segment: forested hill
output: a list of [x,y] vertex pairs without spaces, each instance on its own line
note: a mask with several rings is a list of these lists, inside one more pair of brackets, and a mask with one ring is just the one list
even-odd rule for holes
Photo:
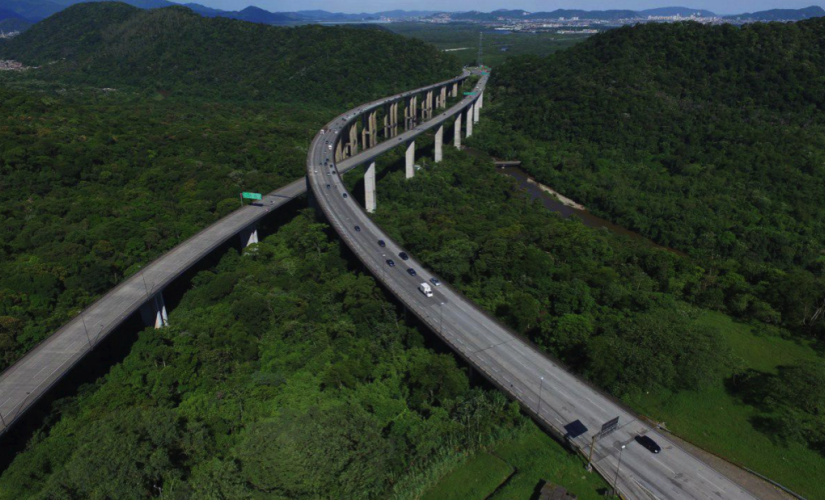
[[204,18],[183,7],[174,7],[145,11],[121,3],[104,2],[75,5],[41,22],[6,44],[0,44],[0,57],[42,67],[36,71],[39,76],[106,87],[124,85],[169,92],[199,93],[229,98],[273,99],[286,102],[323,100],[331,104],[350,104],[453,76],[461,70],[457,60],[420,41],[406,39],[379,29],[310,26],[280,28],[221,18]]
[[[728,310],[778,322],[777,309],[799,309],[781,317],[788,327],[810,328],[825,298],[825,125],[825,18],[789,24],[753,24],[741,28],[690,23],[644,25],[614,30],[547,58],[522,58],[508,62],[494,73],[490,87],[496,99],[499,128],[487,127],[477,139],[493,154],[522,159],[526,168],[543,182],[617,222],[700,259],[705,267],[731,273],[731,286],[746,290],[746,281],[756,287],[735,304],[727,304]],[[753,295],[759,295],[773,306],[769,309]]]

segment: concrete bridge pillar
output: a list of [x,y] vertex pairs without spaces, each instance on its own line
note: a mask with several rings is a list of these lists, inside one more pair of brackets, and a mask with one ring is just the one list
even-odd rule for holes
[[434,161],[437,163],[442,161],[443,157],[443,145],[444,125],[442,124],[437,127],[435,135],[434,152]]
[[479,104],[477,101],[474,106],[474,116],[473,120],[474,124],[479,122],[480,108]]
[[162,328],[169,325],[168,317],[162,292],[158,292],[151,297],[141,306],[140,311],[143,322],[147,326],[153,326],[157,329]]
[[259,242],[258,235],[257,225],[253,225],[246,228],[239,233],[242,248],[245,248],[251,245]]
[[481,92],[478,99],[478,105],[479,109],[483,108],[483,104],[484,92]]
[[395,137],[398,133],[398,102],[392,105],[392,136]]
[[369,213],[374,213],[376,208],[376,180],[375,169],[376,165],[374,161],[372,161],[366,171],[364,178],[365,200],[365,210]]
[[453,97],[458,97],[459,87],[458,81],[453,84]]
[[446,109],[447,105],[447,87],[445,86],[440,89],[440,97],[441,109]]
[[454,124],[454,145],[457,149],[461,149],[461,140],[462,118],[462,113],[457,113]]
[[371,113],[370,118],[370,141],[371,147],[377,146],[378,142],[378,130],[377,109]]
[[358,152],[358,139],[357,122],[353,122],[349,128],[349,147],[348,156],[355,156]]
[[473,127],[474,107],[472,103],[467,109],[465,114],[466,128],[466,137],[468,138],[472,136]]
[[407,144],[406,156],[405,169],[406,179],[410,179],[414,177],[415,146],[415,141],[413,140]]

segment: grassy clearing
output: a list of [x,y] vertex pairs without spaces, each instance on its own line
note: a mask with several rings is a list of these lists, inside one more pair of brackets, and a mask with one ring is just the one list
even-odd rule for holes
[[[664,392],[646,394],[641,401],[632,403],[639,411],[665,423],[674,433],[701,447],[772,478],[807,498],[825,498],[825,458],[801,444],[775,442],[767,435],[754,428],[750,420],[760,414],[758,410],[749,405],[742,404],[725,389],[723,379],[701,391],[686,391],[676,394]],[[750,326],[735,322],[724,314],[708,312],[699,321],[718,327],[727,340],[741,366],[767,372],[775,372],[777,366],[799,363],[804,360],[822,360],[810,346],[773,336],[762,336],[755,334]]]
[[[530,498],[543,479],[563,486],[583,500],[603,498],[597,492],[607,486],[598,475],[585,472],[582,460],[570,453],[531,422],[512,438],[504,440],[488,452],[481,452],[453,469],[428,490],[422,498],[426,500],[461,499],[522,500]],[[489,497],[514,470],[514,474],[501,489]]]
[[473,456],[442,478],[435,486],[422,496],[422,500],[482,500],[486,498],[508,478],[514,470],[510,465],[490,453],[482,452]]

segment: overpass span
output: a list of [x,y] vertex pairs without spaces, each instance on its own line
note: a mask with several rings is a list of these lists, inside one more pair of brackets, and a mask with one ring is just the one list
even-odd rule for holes
[[[301,178],[263,197],[260,202],[239,209],[209,226],[166,253],[139,272],[126,279],[36,346],[20,359],[0,374],[0,435],[5,433],[16,422],[57,382],[63,377],[101,341],[115,330],[135,312],[140,311],[146,323],[161,327],[168,323],[162,292],[165,287],[231,238],[241,235],[243,245],[257,242],[256,223],[274,210],[306,192],[307,184],[305,178]],[[408,104],[419,105],[418,97],[423,96],[419,112],[430,109],[433,102],[446,102],[444,92],[436,96],[433,91],[451,88],[455,91],[469,75],[465,73],[449,80],[399,94],[394,101],[408,100]]]
[[[344,185],[341,175],[354,167],[372,162],[383,153],[397,147],[407,147],[407,178],[411,177],[410,164],[414,159],[414,139],[428,130],[436,129],[436,162],[444,123],[466,115],[467,132],[471,133],[472,122],[476,121],[488,75],[483,73],[473,92],[449,109],[363,151],[344,158],[339,152],[346,150],[347,133],[362,117],[404,96],[394,96],[359,107],[333,120],[313,141],[307,158],[307,180],[313,201],[354,254],[393,295],[468,363],[504,392],[552,433],[586,456],[590,453],[591,439],[606,421],[619,417],[618,429],[595,442],[592,465],[628,499],[713,499],[752,500],[756,497],[658,432],[623,406],[568,371],[557,362],[511,331],[448,285],[433,287],[434,296],[428,297],[418,291],[418,286],[436,276],[413,257],[405,262],[397,257],[404,249],[389,237],[356,202]],[[648,435],[661,444],[662,452],[654,455],[636,443],[634,437]],[[386,259],[394,259],[399,266],[389,268]],[[416,270],[415,277],[407,273],[408,267]],[[386,247],[378,246],[378,240],[384,240]]]
[[[60,378],[135,311],[143,309],[158,327],[167,321],[161,293],[163,288],[216,248],[241,233],[248,242],[257,221],[310,188],[312,200],[358,258],[389,291],[457,353],[541,423],[548,430],[584,454],[592,436],[603,422],[619,416],[619,429],[597,442],[593,455],[593,465],[611,484],[615,483],[627,499],[751,499],[755,497],[642,422],[634,414],[572,374],[492,318],[448,285],[437,287],[431,299],[418,292],[417,285],[435,276],[413,258],[405,263],[419,272],[414,278],[399,267],[389,269],[384,262],[404,250],[378,227],[347,193],[340,176],[398,146],[407,147],[408,177],[414,154],[414,138],[436,127],[436,155],[446,121],[459,121],[456,131],[460,134],[462,116],[469,136],[478,115],[488,75],[483,75],[472,93],[442,113],[435,110],[446,108],[446,90],[452,87],[452,97],[458,97],[457,85],[470,75],[466,72],[457,78],[369,103],[339,116],[314,138],[307,159],[307,176],[265,196],[261,203],[239,209],[195,235],[113,289],[0,374],[0,433],[7,431]],[[653,456],[632,441],[638,434],[648,434],[663,445],[663,453]],[[385,108],[382,143],[375,112]],[[412,116],[405,114],[403,130],[397,115],[401,103]],[[362,120],[361,144],[365,149],[358,153],[358,119]],[[577,423],[585,429],[580,435],[572,431]],[[324,166],[324,160],[337,163],[333,169]],[[380,238],[388,244],[384,249],[375,244]],[[418,98],[424,96],[419,109]]]

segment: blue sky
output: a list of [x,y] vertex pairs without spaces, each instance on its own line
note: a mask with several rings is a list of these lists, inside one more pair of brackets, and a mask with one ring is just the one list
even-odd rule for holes
[[238,10],[252,4],[271,11],[289,11],[319,9],[331,11],[352,13],[357,12],[372,12],[395,9],[438,10],[458,11],[473,10],[489,11],[501,8],[549,11],[559,8],[578,8],[590,10],[600,9],[628,9],[639,10],[656,7],[682,5],[693,8],[710,10],[722,14],[748,12],[778,8],[799,8],[815,5],[825,7],[825,0],[619,0],[453,0],[448,2],[443,0],[176,0],[181,2],[191,1],[213,7],[229,10]]

